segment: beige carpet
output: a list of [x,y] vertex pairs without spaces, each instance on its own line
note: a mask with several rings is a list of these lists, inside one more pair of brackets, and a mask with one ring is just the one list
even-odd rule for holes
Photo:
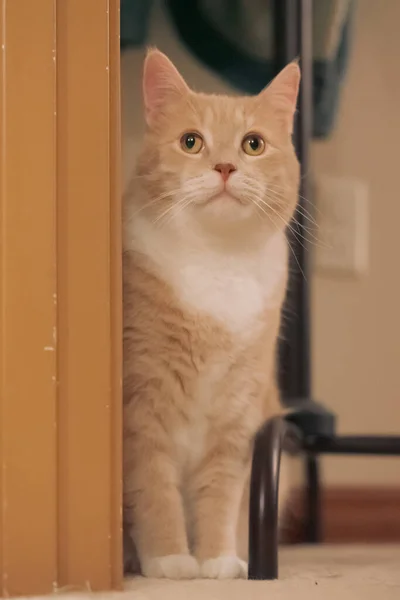
[[126,583],[126,591],[121,593],[99,594],[69,594],[62,596],[76,600],[144,600],[310,600],[316,599],[330,600],[400,600],[400,545],[379,547],[370,546],[348,547],[325,547],[303,548],[299,547],[282,550],[280,580],[271,582],[255,582],[240,580],[223,582],[209,581],[176,582],[163,580],[132,579]]

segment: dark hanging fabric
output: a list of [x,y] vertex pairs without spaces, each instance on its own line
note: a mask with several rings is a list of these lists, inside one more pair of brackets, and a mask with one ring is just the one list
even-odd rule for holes
[[[274,76],[273,37],[273,17],[271,0],[164,0],[179,35],[189,50],[206,65],[228,83],[244,93],[257,94]],[[314,112],[313,137],[322,138],[328,136],[334,126],[342,83],[348,62],[352,27],[352,18],[355,0],[313,0],[313,45],[314,51],[313,74],[313,92]],[[146,44],[153,0],[121,0],[121,47],[136,46]]]

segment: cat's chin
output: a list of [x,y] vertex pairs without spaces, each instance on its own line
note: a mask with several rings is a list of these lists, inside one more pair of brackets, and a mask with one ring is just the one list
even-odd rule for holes
[[243,206],[247,204],[239,197],[237,197],[233,194],[224,189],[224,190],[216,193],[207,200],[205,204],[212,204],[221,202],[221,203],[233,205],[238,204]]
[[244,202],[238,198],[225,191],[224,191],[213,196],[199,206],[199,210],[203,213],[206,218],[214,219],[217,221],[229,223],[240,222],[248,219],[255,215],[254,207],[249,203]]

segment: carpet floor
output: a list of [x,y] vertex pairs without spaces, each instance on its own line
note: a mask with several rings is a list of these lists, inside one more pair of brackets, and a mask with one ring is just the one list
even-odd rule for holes
[[105,593],[93,594],[89,593],[65,594],[62,599],[81,600],[95,599],[99,600],[296,600],[311,600],[315,599],[330,600],[400,600],[400,545],[389,546],[352,546],[293,547],[280,550],[280,580],[269,582],[255,582],[242,580],[226,581],[188,581],[184,582],[135,578],[126,581],[125,591],[118,593]]

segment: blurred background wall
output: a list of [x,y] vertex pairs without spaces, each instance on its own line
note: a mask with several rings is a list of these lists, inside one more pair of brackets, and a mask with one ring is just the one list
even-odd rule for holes
[[[371,432],[400,434],[400,264],[399,232],[400,214],[399,160],[398,141],[400,129],[400,42],[397,25],[400,21],[400,3],[396,0],[360,0],[357,4],[354,42],[349,71],[344,87],[337,127],[328,141],[314,144],[311,152],[314,172],[357,177],[368,182],[370,199],[369,268],[366,277],[350,280],[318,276],[314,278],[313,300],[314,375],[316,396],[333,408],[338,414],[340,429],[344,432],[361,433]],[[398,459],[353,458],[325,459],[325,472],[329,483],[355,483],[400,484],[400,463]]]
[[[355,177],[368,183],[370,203],[369,262],[367,274],[357,278],[345,278],[329,274],[315,273],[313,280],[313,368],[315,396],[337,413],[340,433],[400,433],[400,184],[399,138],[400,126],[400,39],[397,32],[400,19],[400,0],[360,0],[357,5],[352,53],[347,77],[345,81],[336,128],[328,141],[314,142],[312,150],[313,173]],[[130,50],[122,54],[123,150],[123,175],[125,183],[129,175],[143,128],[141,106],[141,75],[143,50]],[[230,89],[196,60],[179,42],[162,7],[162,1],[158,0],[152,21],[150,42],[166,52],[194,88],[206,92],[233,93]],[[328,485],[372,485],[387,486],[400,485],[400,461],[396,459],[358,458],[324,458],[324,476]]]

